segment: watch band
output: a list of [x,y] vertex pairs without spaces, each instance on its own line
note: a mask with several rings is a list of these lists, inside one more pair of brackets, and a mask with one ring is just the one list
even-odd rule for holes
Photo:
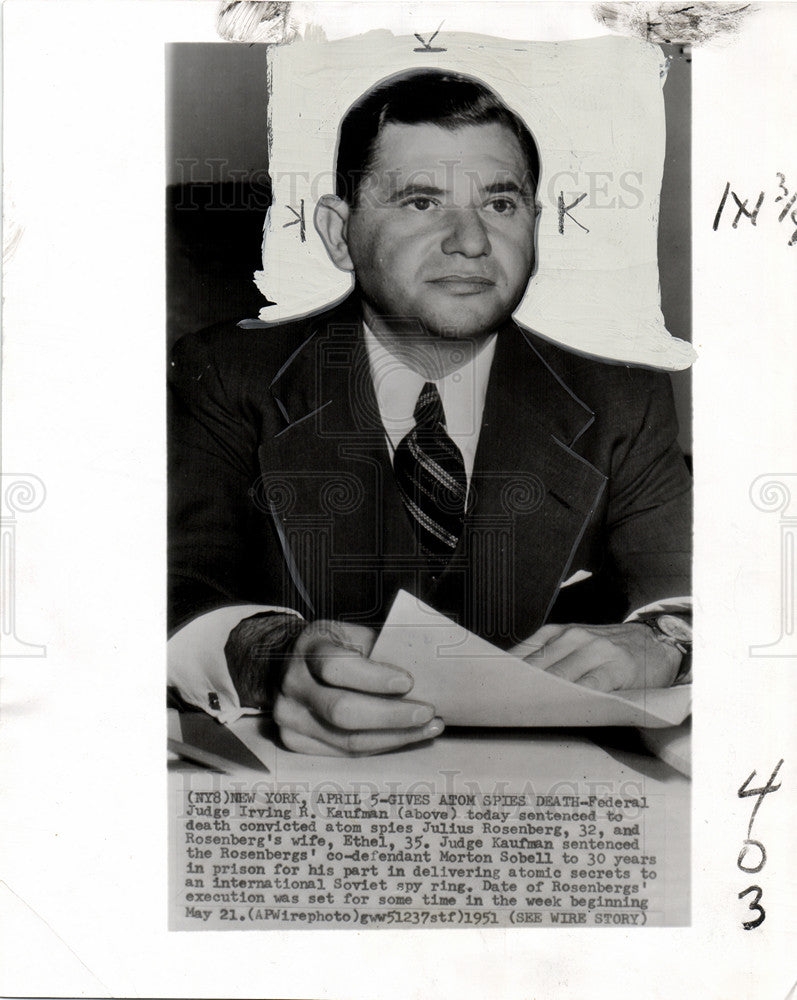
[[679,670],[671,686],[683,685],[692,683],[692,655],[691,649],[683,655]]
[[692,683],[692,629],[690,613],[680,613],[658,612],[640,616],[637,620],[651,628],[657,640],[678,649],[682,657],[678,672],[671,686]]

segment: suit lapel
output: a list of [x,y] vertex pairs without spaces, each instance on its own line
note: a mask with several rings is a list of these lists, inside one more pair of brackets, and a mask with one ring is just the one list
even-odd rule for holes
[[361,331],[357,299],[349,299],[330,315],[318,319],[307,338],[274,380],[271,391],[287,424],[260,452],[263,474],[272,482],[275,502],[269,506],[293,583],[309,614],[315,617],[345,617],[348,621],[380,622],[389,603],[398,588],[415,589],[416,570],[426,562],[419,558],[414,537],[396,488]]
[[260,449],[265,501],[271,513],[294,588],[309,615],[380,624],[397,589],[408,589],[480,634],[504,645],[525,638],[545,620],[589,519],[605,486],[606,478],[571,447],[595,418],[550,368],[524,332],[511,323],[500,332],[489,381],[463,536],[452,564],[437,581],[427,571],[396,487],[361,333],[358,301],[352,297],[308,327],[308,336],[276,376],[271,389],[286,426]]
[[545,621],[589,518],[605,486],[606,478],[571,448],[593,421],[593,414],[552,371],[524,332],[512,323],[500,332],[490,377],[472,481],[468,516],[459,554],[464,565],[467,593],[458,597],[467,627],[504,645],[525,638]]

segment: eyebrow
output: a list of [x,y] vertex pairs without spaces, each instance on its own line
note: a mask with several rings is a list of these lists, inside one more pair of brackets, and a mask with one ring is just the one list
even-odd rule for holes
[[443,197],[447,193],[442,189],[429,185],[413,184],[409,184],[392,193],[388,199],[391,204],[407,197]]
[[483,190],[485,194],[497,194],[514,193],[520,196],[526,196],[526,190],[516,182],[512,180],[506,180],[486,185]]

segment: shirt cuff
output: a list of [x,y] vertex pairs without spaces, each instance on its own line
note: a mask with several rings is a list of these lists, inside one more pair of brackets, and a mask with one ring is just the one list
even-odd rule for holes
[[637,621],[641,616],[656,613],[668,613],[675,614],[692,612],[692,600],[691,596],[667,598],[646,605],[633,611],[624,621],[626,623]]
[[264,612],[274,612],[303,617],[293,609],[274,606],[252,605],[238,605],[218,608],[199,616],[186,624],[167,641],[168,684],[175,687],[185,701],[202,709],[226,725],[245,715],[258,714],[258,709],[242,706],[228,669],[224,648],[230,633],[243,619]]

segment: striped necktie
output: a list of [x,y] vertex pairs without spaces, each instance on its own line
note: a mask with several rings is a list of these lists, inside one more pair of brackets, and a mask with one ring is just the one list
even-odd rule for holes
[[456,547],[463,530],[467,484],[464,462],[460,450],[447,434],[442,404],[436,385],[426,382],[421,391],[414,412],[416,425],[397,446],[394,457],[394,470],[398,486],[416,536],[433,569],[440,571],[446,566]]

